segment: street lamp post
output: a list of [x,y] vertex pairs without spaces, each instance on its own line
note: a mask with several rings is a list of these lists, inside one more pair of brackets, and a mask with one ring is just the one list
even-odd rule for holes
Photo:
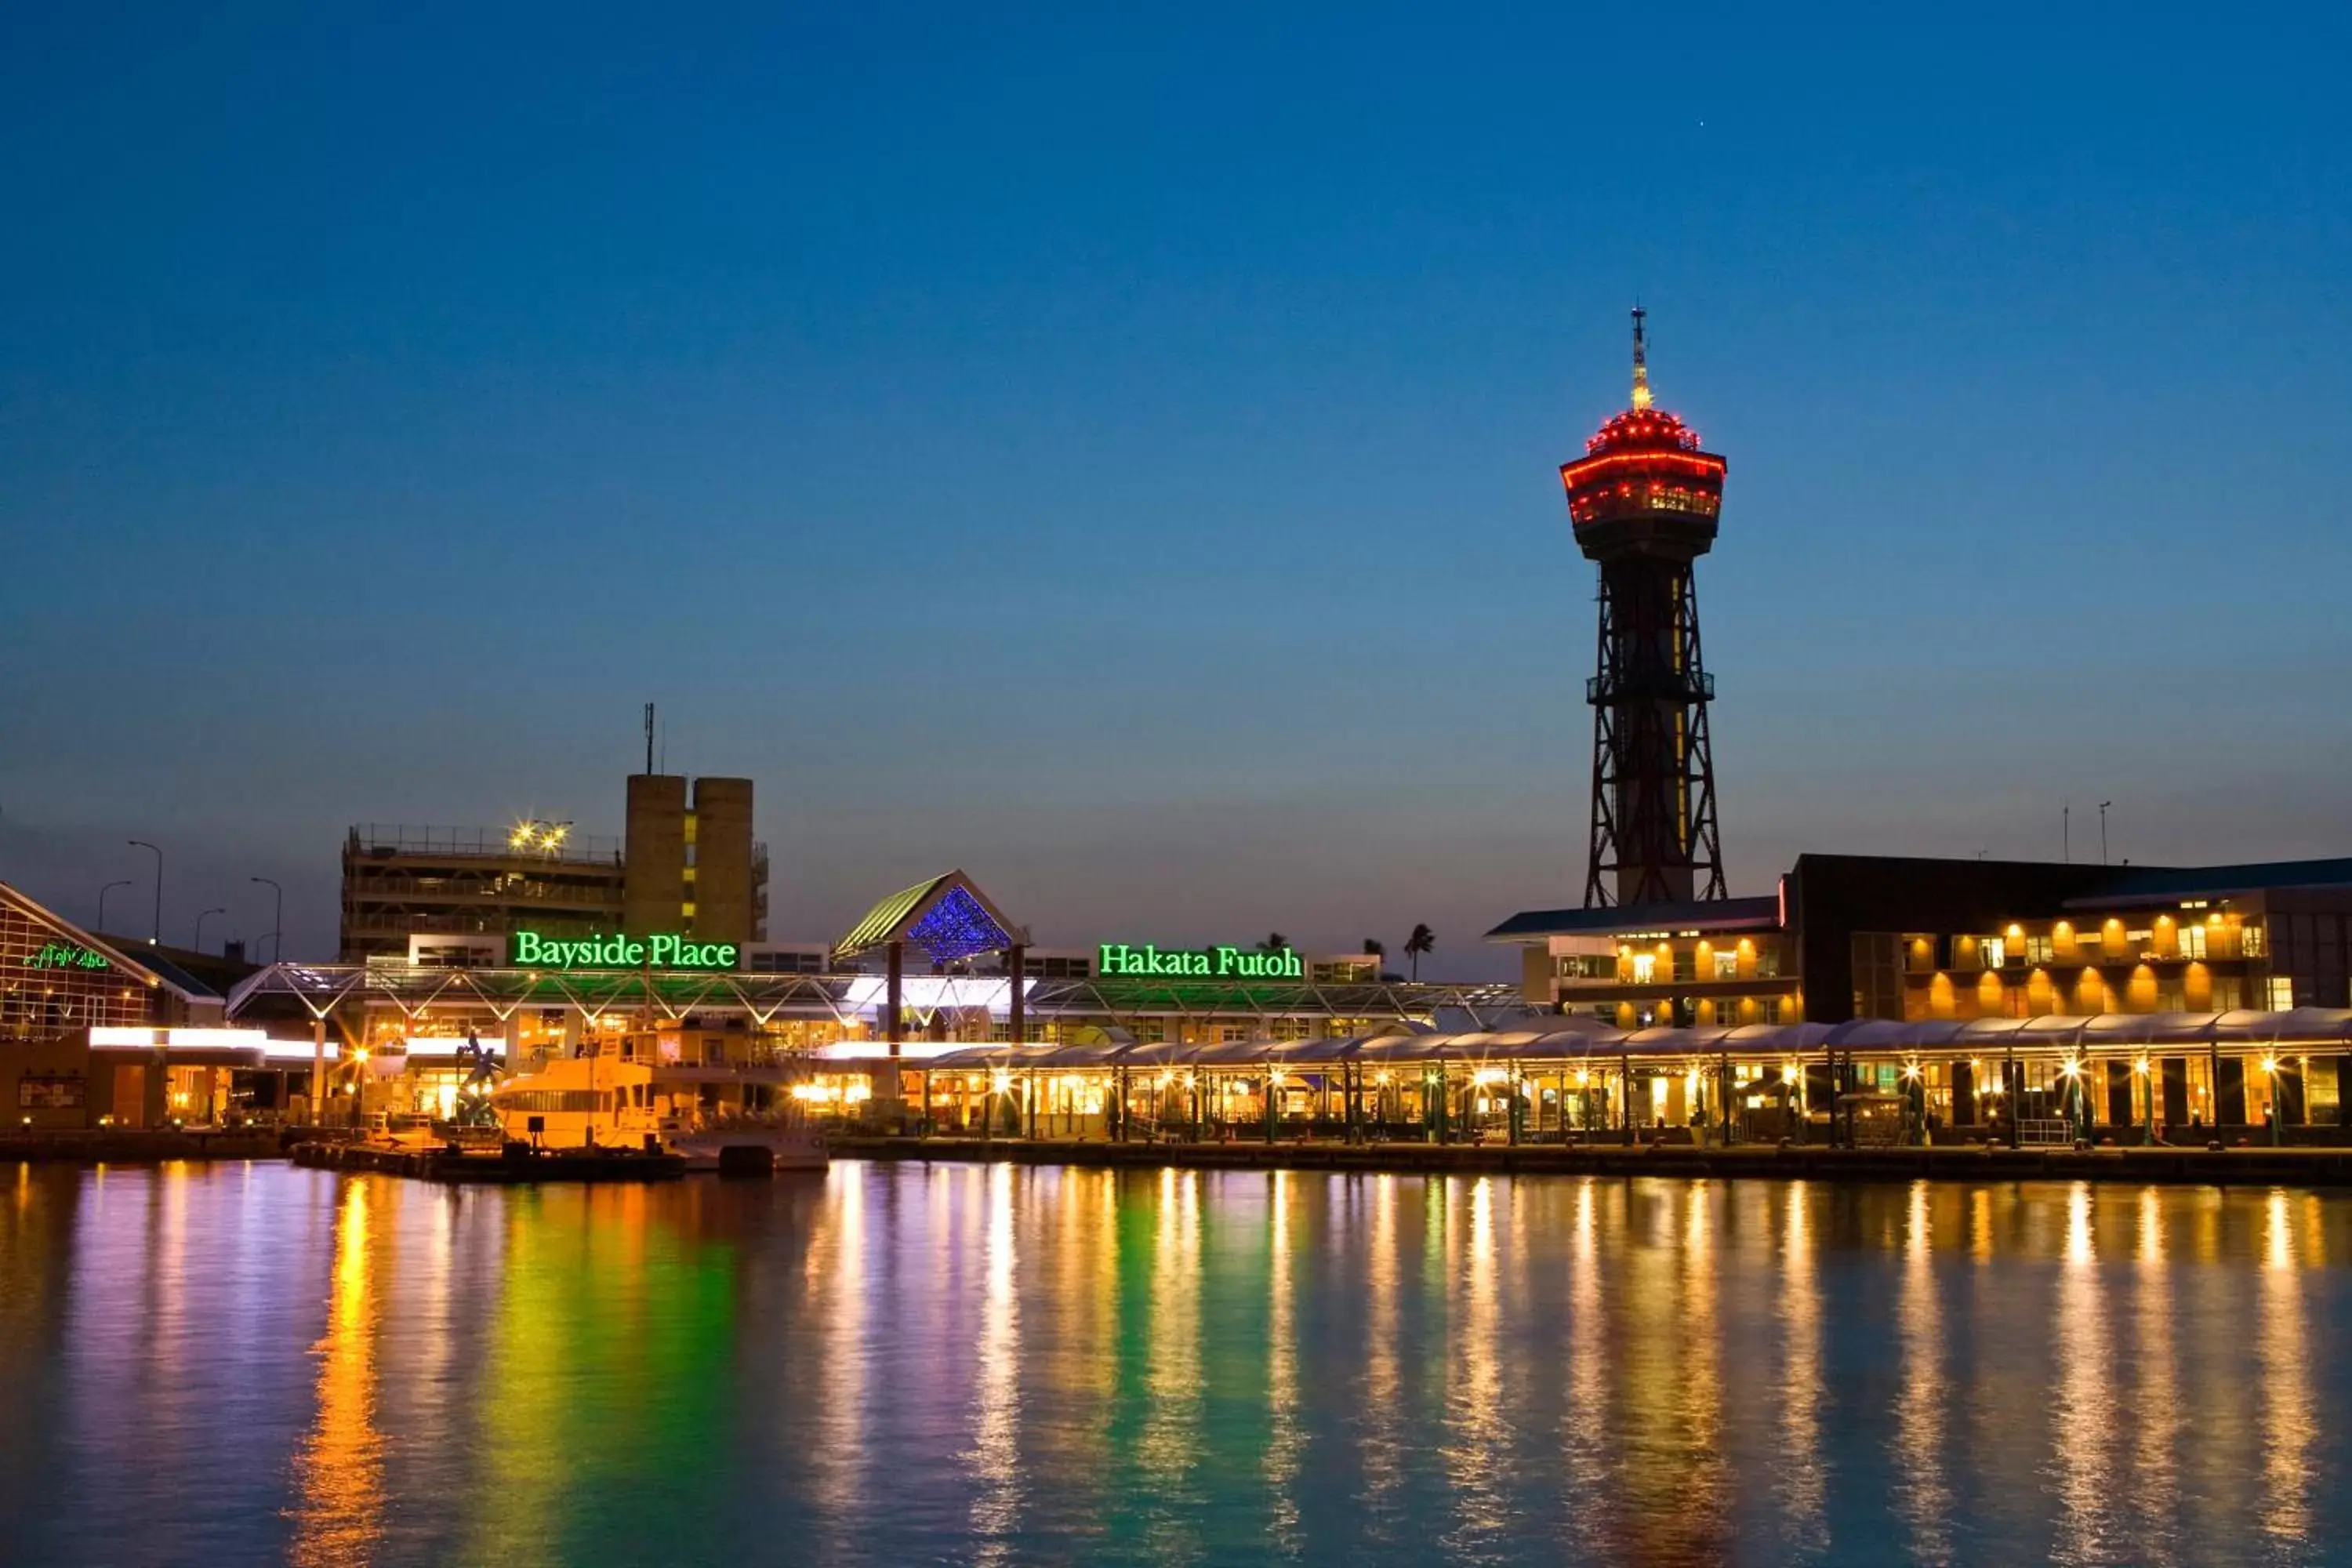
[[151,945],[160,945],[162,889],[163,870],[163,855],[159,847],[146,841],[130,840],[131,847],[149,848],[156,857],[154,886],[153,921],[151,935]]
[[109,882],[103,885],[99,897],[96,930],[101,933],[105,931],[105,910],[107,895],[114,889],[133,885],[133,879],[125,879]]
[[203,929],[205,921],[212,915],[227,912],[225,907],[215,907],[200,912],[195,921],[194,948],[199,953],[203,953]]
[[275,896],[272,929],[269,934],[271,941],[270,959],[273,963],[282,959],[282,920],[283,890],[279,883],[270,878],[254,877],[249,879],[252,883],[272,887]]

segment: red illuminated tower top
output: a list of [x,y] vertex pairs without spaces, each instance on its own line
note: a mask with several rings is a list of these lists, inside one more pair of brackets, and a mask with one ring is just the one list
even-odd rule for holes
[[1654,407],[1647,378],[1643,309],[1633,308],[1633,373],[1631,407],[1607,420],[1587,442],[1587,456],[1560,466],[1575,534],[1582,552],[1596,561],[1648,554],[1687,562],[1706,552],[1714,541],[1727,466],[1724,457],[1702,451],[1698,434],[1673,414]]

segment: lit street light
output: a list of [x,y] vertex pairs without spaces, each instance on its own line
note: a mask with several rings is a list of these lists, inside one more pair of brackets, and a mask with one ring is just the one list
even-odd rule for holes
[[151,933],[151,945],[160,945],[162,889],[163,870],[163,854],[158,846],[145,841],[130,840],[131,847],[149,848],[156,857],[154,885],[153,922]]
[[282,958],[282,920],[283,890],[279,883],[270,878],[254,877],[249,879],[252,883],[270,886],[276,894],[272,927],[268,934],[271,940],[270,960],[274,963]]

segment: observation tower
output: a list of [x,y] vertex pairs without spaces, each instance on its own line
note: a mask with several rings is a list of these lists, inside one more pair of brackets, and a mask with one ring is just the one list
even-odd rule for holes
[[1585,695],[1595,714],[1591,847],[1585,901],[1588,907],[1686,902],[1726,898],[1707,720],[1714,685],[1703,668],[1693,564],[1714,542],[1727,465],[1723,457],[1702,451],[1698,435],[1673,414],[1654,407],[1645,363],[1644,310],[1634,308],[1632,405],[1606,421],[1588,441],[1586,455],[1560,467],[1577,543],[1599,567],[1598,663]]

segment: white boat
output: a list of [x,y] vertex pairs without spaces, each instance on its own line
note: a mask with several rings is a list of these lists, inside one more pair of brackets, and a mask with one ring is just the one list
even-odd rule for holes
[[554,1060],[501,1083],[490,1096],[506,1137],[551,1148],[619,1144],[635,1148],[656,1137],[664,1151],[684,1156],[688,1171],[719,1171],[727,1148],[751,1145],[767,1150],[775,1171],[823,1171],[830,1163],[824,1131],[796,1104],[747,1111],[738,1109],[750,1085],[782,1084],[786,1070],[701,1064],[682,1067],[621,1057],[601,1055]]
[[553,1060],[536,1071],[507,1079],[489,1097],[508,1139],[559,1149],[594,1145],[635,1147],[657,1127],[649,1070],[642,1066],[604,1056]]

